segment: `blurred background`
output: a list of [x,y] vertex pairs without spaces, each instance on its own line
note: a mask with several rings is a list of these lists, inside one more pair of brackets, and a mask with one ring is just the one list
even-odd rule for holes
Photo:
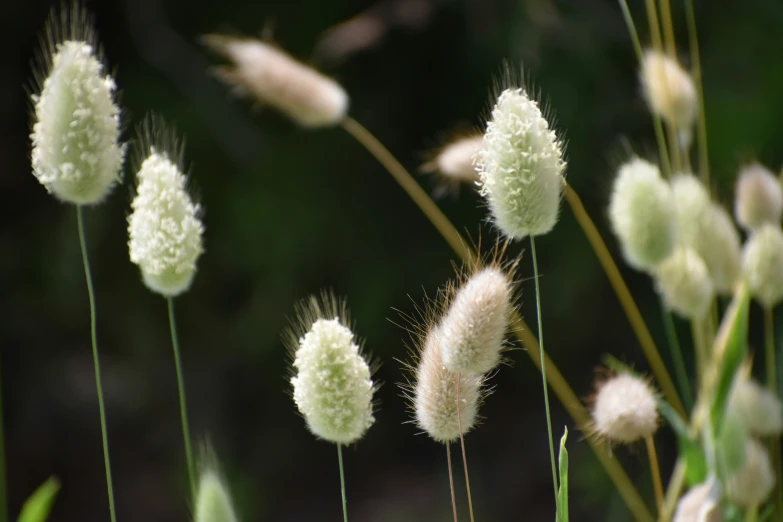
[[[568,143],[568,177],[616,255],[617,245],[608,228],[605,210],[615,167],[633,151],[656,157],[651,121],[640,94],[635,58],[619,7],[613,0],[124,0],[87,2],[119,85],[129,139],[147,111],[162,113],[186,137],[193,184],[205,209],[206,246],[192,290],[176,300],[193,439],[210,442],[220,458],[243,522],[337,521],[342,519],[335,447],[310,436],[288,393],[287,358],[279,337],[299,299],[328,287],[347,297],[360,335],[381,362],[378,419],[365,438],[345,453],[349,509],[352,521],[451,521],[445,450],[412,427],[400,390],[408,336],[398,325],[401,317],[453,276],[454,254],[390,176],[340,128],[306,132],[276,113],[234,98],[208,71],[218,62],[197,43],[203,33],[265,34],[301,59],[335,77],[351,95],[350,114],[370,129],[412,171],[452,132],[479,127],[503,60],[521,65],[542,93]],[[51,521],[106,521],[108,513],[89,333],[89,312],[73,209],[50,198],[29,171],[29,66],[52,1],[5,0],[0,7],[0,33],[6,63],[0,79],[0,357],[10,510],[14,518],[26,497],[52,473],[63,483]],[[133,175],[128,164],[124,182],[103,205],[86,211],[87,233],[97,292],[98,326],[119,521],[177,522],[190,517],[173,360],[164,299],[146,290],[128,259],[126,229]],[[697,2],[714,189],[724,203],[731,204],[733,179],[740,163],[756,158],[777,172],[783,162],[783,68],[779,65],[783,4],[778,0]],[[554,512],[540,377],[517,343],[511,361],[492,381],[496,389],[483,408],[484,424],[466,438],[476,520],[552,520]],[[579,396],[587,399],[604,352],[647,372],[647,364],[603,272],[568,208],[564,208],[559,225],[539,242],[547,349]],[[571,511],[575,520],[630,520],[630,516],[571,419],[552,395],[555,436],[571,428]],[[438,200],[445,213],[472,238],[494,238],[477,194],[465,189]],[[659,307],[649,278],[621,267],[662,352],[666,353]],[[643,447],[614,451],[650,504],[653,496]],[[522,316],[536,323],[531,263],[525,254],[520,264]],[[662,428],[658,437],[664,475],[670,472],[676,448],[669,432]],[[687,64],[685,22],[681,2],[674,2],[677,38]],[[648,41],[642,1],[630,2],[644,41]],[[468,519],[461,472],[455,472],[462,519]],[[418,179],[429,192],[438,185],[431,176]],[[690,346],[687,325],[679,324],[684,346]],[[515,243],[509,251],[516,256],[528,245]]]

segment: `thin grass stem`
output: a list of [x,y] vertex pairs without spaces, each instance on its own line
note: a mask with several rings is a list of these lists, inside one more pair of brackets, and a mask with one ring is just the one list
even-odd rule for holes
[[104,460],[110,516],[111,522],[116,522],[113,487],[109,453],[106,418],[97,341],[97,327],[95,298],[86,242],[83,219],[82,206],[77,204],[76,208],[79,238],[86,281],[90,308],[91,340],[97,394],[99,409]]
[[653,484],[658,512],[659,519],[663,516],[665,509],[664,489],[663,489],[659,465],[653,437],[649,434],[645,439],[651,470]]
[[690,56],[692,65],[692,76],[696,90],[699,107],[698,108],[697,137],[698,142],[699,172],[701,178],[705,186],[709,187],[710,178],[706,119],[702,75],[697,29],[693,4],[693,0],[685,0],[685,6],[688,32]]
[[677,334],[672,314],[662,301],[661,304],[661,311],[671,356],[674,366],[674,370],[679,384],[681,396],[682,396],[687,410],[690,411],[693,405],[693,397],[685,363],[680,343]]
[[663,37],[664,47],[668,55],[673,58],[676,58],[676,47],[675,36],[672,18],[670,0],[660,0],[661,23],[663,31]]
[[706,369],[709,363],[709,359],[708,349],[704,335],[704,325],[702,320],[693,319],[691,322],[691,327],[696,364],[697,381],[700,388],[704,377]]
[[[0,522],[8,522],[8,514],[9,512],[7,503],[6,480],[5,446],[4,427],[2,400],[2,382],[0,379]],[[2,374],[0,365],[0,376]]]
[[461,384],[458,378],[457,383],[457,403],[458,425],[464,470],[468,503],[471,522],[474,522],[474,515],[472,503],[472,499],[469,476],[465,444],[464,441],[464,437],[461,420],[461,400],[460,396]]
[[[764,307],[764,316],[765,344],[767,386],[770,392],[778,397],[776,358],[775,348],[774,320],[773,307]],[[770,446],[776,477],[775,493],[774,498],[777,513],[783,508],[783,484],[780,483],[783,478],[783,465],[781,461],[781,456],[780,445],[776,439],[772,439]]]
[[648,19],[651,41],[654,49],[659,52],[663,49],[660,26],[659,24],[655,0],[645,0],[645,6]]
[[454,484],[452,463],[451,454],[450,448],[451,444],[447,442],[446,444],[448,469],[450,490],[451,502],[453,513],[454,522],[458,522],[457,510]]
[[342,452],[342,445],[338,443],[337,446],[338,458],[340,477],[341,489],[341,493],[343,513],[344,522],[348,522],[347,509],[346,490],[345,485],[344,470]]

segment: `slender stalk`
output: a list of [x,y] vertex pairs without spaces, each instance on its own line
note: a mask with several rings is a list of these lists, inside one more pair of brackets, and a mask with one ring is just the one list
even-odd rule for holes
[[758,512],[759,508],[758,505],[756,505],[751,507],[746,510],[745,522],[756,522],[758,518]]
[[87,250],[82,211],[82,205],[76,205],[79,238],[88,293],[90,309],[92,352],[100,417],[102,441],[110,516],[111,522],[116,522],[113,488],[109,453],[106,418],[101,377],[100,365],[97,341],[97,330],[95,298],[91,273]]
[[698,114],[697,132],[699,165],[699,170],[700,176],[705,186],[709,187],[710,174],[709,167],[707,130],[702,75],[698,39],[693,0],[686,0],[685,4],[688,32],[690,54],[692,65],[692,75],[697,95],[699,105]]
[[343,513],[344,522],[348,522],[347,511],[347,505],[344,472],[342,452],[342,444],[337,444],[338,457],[340,476]]
[[651,468],[651,472],[656,501],[658,508],[658,513],[660,519],[663,516],[665,509],[664,493],[661,478],[659,465],[653,437],[649,434],[645,439],[649,460]]
[[670,375],[640,312],[623,278],[607,247],[595,225],[587,213],[578,195],[570,185],[566,185],[564,195],[574,215],[596,254],[618,298],[633,329],[658,383],[666,398],[670,403],[683,417],[687,417],[685,409]]
[[456,504],[454,482],[453,477],[452,460],[451,458],[450,443],[446,442],[448,470],[451,498],[451,503],[452,505],[454,522],[458,522],[457,509]]
[[537,263],[537,258],[534,238],[531,234],[530,238],[532,262],[533,262],[535,287],[537,315],[539,346],[540,356],[542,363],[542,371],[541,371],[546,415],[553,483],[555,502],[557,502],[558,494],[558,486],[551,419],[548,395],[548,388],[546,376],[546,360],[544,356],[543,324],[542,317],[539,275]]
[[768,388],[773,394],[777,395],[777,381],[774,327],[774,316],[772,307],[765,307],[764,312],[765,343],[767,384]]
[[661,32],[659,24],[655,0],[645,0],[645,6],[648,19],[651,40],[654,49],[659,52],[662,50],[662,45]]
[[672,19],[670,0],[660,0],[661,23],[663,31],[663,39],[665,50],[670,57],[675,58],[676,56],[676,48],[675,37]]
[[192,497],[195,498],[196,490],[196,486],[194,464],[191,447],[190,431],[189,427],[184,379],[184,375],[182,369],[180,352],[175,318],[173,297],[168,297],[167,299],[169,322],[176,371],[178,390],[181,421],[189,483]]
[[685,403],[686,408],[689,410],[693,405],[693,397],[687,372],[681,348],[672,315],[663,302],[661,302],[661,308],[663,320],[676,376],[679,383],[680,391]]
[[470,518],[471,522],[474,522],[474,516],[470,484],[468,470],[467,458],[461,419],[461,400],[460,396],[461,384],[459,380],[457,382],[457,403],[458,425],[464,470],[465,476],[467,496],[469,508]]
[[0,380],[0,522],[8,522],[8,510],[6,490],[6,479],[5,446],[3,414],[2,401],[2,383]]
[[709,363],[708,349],[704,337],[704,330],[703,321],[695,319],[691,320],[691,326],[696,363],[696,367],[697,381],[700,386],[704,377],[707,366]]

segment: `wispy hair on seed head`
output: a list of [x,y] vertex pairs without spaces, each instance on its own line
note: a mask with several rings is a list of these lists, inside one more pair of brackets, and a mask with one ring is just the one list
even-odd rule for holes
[[[437,199],[449,195],[453,197],[458,196],[462,185],[468,184],[468,180],[459,178],[449,173],[445,173],[440,170],[439,158],[444,151],[464,140],[481,139],[484,131],[477,125],[467,127],[460,127],[444,133],[437,138],[437,143],[421,154],[423,163],[419,166],[419,171],[424,174],[432,174],[435,178],[435,187],[432,195]],[[473,165],[476,181],[478,181],[478,173]],[[472,189],[477,187],[474,181]]]
[[135,129],[135,139],[131,156],[131,165],[134,172],[138,172],[142,164],[153,152],[165,157],[175,165],[181,173],[187,175],[187,170],[184,163],[185,139],[177,133],[176,128],[166,122],[162,115],[153,112],[147,114],[143,120]]

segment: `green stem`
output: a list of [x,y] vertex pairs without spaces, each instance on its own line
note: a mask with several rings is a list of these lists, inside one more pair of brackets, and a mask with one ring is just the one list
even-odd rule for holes
[[176,327],[173,298],[167,297],[169,323],[176,371],[178,390],[181,421],[189,483],[192,497],[195,498],[196,489],[195,474],[191,446],[190,432],[188,420],[185,387],[178,338]]
[[553,483],[554,489],[555,502],[557,502],[558,496],[558,488],[554,449],[553,436],[550,411],[546,373],[546,360],[544,356],[544,344],[542,318],[540,289],[536,250],[534,237],[531,234],[530,238],[532,261],[533,261],[535,285],[537,312],[539,346],[541,365],[541,371],[546,414]]
[[340,476],[341,488],[342,503],[344,519],[344,522],[348,522],[347,511],[346,490],[345,486],[344,469],[343,464],[342,449],[342,445],[338,443],[337,445]]
[[108,497],[111,522],[116,522],[113,488],[109,453],[106,418],[102,386],[99,356],[97,343],[96,308],[93,284],[87,250],[82,211],[82,206],[77,204],[77,219],[80,244],[89,300],[90,309],[92,352],[93,356],[96,385],[100,416],[101,431]]
[[698,123],[697,130],[699,165],[699,170],[701,178],[705,186],[709,187],[710,174],[709,169],[708,147],[707,132],[704,97],[697,29],[693,4],[693,0],[686,0],[685,4],[689,41],[690,55],[692,63],[692,75],[696,90],[699,105],[698,112]]
[[709,358],[704,337],[704,328],[703,321],[694,319],[691,322],[691,326],[696,363],[696,369],[697,379],[700,388],[706,369],[709,362]]
[[689,411],[693,405],[693,398],[687,371],[672,315],[663,302],[661,302],[662,315],[668,342],[676,376],[679,382],[680,392],[685,403],[685,406]]
[[8,522],[8,511],[6,491],[5,452],[5,445],[2,402],[2,384],[0,380],[0,522]]
[[766,307],[764,311],[765,335],[766,361],[767,384],[768,388],[773,394],[777,395],[777,384],[774,329],[774,317],[772,307]]
[[756,522],[758,517],[758,505],[756,505],[749,508],[747,508],[746,513],[745,522]]

